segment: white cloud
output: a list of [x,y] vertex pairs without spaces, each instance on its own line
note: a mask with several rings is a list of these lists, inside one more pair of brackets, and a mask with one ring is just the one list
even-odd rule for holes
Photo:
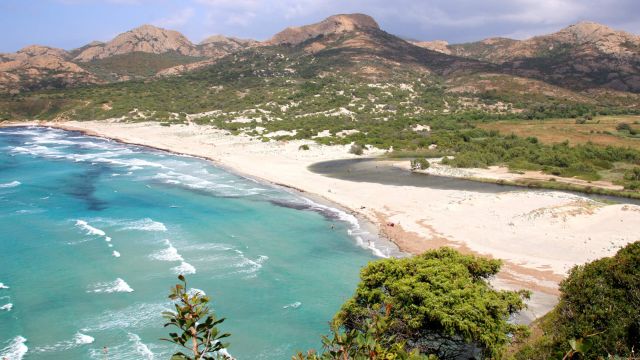
[[195,10],[192,8],[186,8],[168,17],[159,19],[152,22],[155,26],[170,27],[179,27],[186,24],[193,18],[195,14]]

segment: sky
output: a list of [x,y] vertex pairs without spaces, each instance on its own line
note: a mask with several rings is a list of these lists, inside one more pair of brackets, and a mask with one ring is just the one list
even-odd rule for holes
[[418,40],[444,40],[454,43],[473,41],[489,37],[500,36],[520,39],[556,31],[571,24],[585,20],[600,22],[614,28],[640,34],[640,0],[634,0],[267,0],[0,0],[0,52],[13,52],[27,45],[37,44],[70,49],[76,48],[95,40],[108,41],[118,34],[144,24],[150,24],[183,32],[192,42],[198,42],[210,35],[219,34],[264,40],[288,26],[298,26],[316,22],[336,13],[364,13],[375,17],[383,30],[402,37]]

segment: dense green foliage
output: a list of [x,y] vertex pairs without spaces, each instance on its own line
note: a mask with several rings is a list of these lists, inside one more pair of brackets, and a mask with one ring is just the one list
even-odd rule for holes
[[365,327],[363,331],[356,329],[346,331],[339,326],[334,326],[330,337],[322,337],[323,348],[321,353],[310,350],[306,354],[300,353],[294,356],[292,360],[342,360],[346,359],[361,360],[436,360],[435,356],[422,355],[416,350],[408,352],[406,348],[406,343],[402,341],[397,341],[396,336],[389,334],[389,327],[391,320],[388,307],[384,316],[375,311],[370,311],[369,318],[365,320]]
[[181,284],[177,284],[171,290],[169,297],[174,303],[176,312],[164,312],[163,316],[168,320],[164,327],[177,327],[181,333],[169,333],[170,339],[164,339],[188,350],[186,354],[182,352],[177,352],[172,356],[171,360],[222,360],[230,358],[220,352],[229,345],[221,343],[221,339],[231,336],[228,333],[220,333],[217,327],[226,319],[217,319],[208,309],[209,298],[205,295],[198,291],[189,291],[184,276],[180,275]]
[[[562,359],[567,354],[583,359],[600,359],[615,355],[630,358],[637,353],[640,346],[640,242],[635,242],[622,249],[613,257],[600,259],[585,265],[574,267],[567,278],[560,285],[561,294],[560,301],[556,308],[541,321],[539,325],[545,333],[520,351],[516,357],[523,360]],[[583,348],[577,355],[574,348],[579,345]]]
[[505,347],[512,337],[525,333],[527,328],[508,323],[510,315],[524,308],[523,298],[528,296],[527,292],[495,291],[486,280],[497,273],[501,265],[500,261],[459,254],[454,249],[443,248],[410,258],[380,260],[369,264],[361,271],[361,281],[353,297],[345,303],[334,320],[335,324],[342,326],[347,330],[366,334],[372,311],[389,314],[389,322],[386,334],[406,343],[407,348],[429,355],[435,355],[441,359],[453,359],[459,356],[481,356],[489,358],[500,358]]
[[613,168],[616,162],[635,164],[640,164],[640,151],[626,148],[607,146],[599,146],[590,143],[572,146],[567,142],[551,145],[541,144],[535,137],[523,138],[512,136],[503,136],[494,132],[486,132],[478,130],[460,132],[457,137],[450,137],[443,142],[456,154],[454,159],[444,159],[443,163],[458,167],[483,167],[499,164],[505,164],[514,170],[541,170],[547,173],[560,176],[575,176],[588,180],[600,180],[599,171]]

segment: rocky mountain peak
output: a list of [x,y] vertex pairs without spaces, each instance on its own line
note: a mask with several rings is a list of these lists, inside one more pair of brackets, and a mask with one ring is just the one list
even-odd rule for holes
[[318,23],[299,27],[290,27],[273,36],[273,37],[265,43],[268,45],[293,44],[298,44],[312,38],[322,35],[326,35],[344,33],[359,30],[374,29],[378,30],[379,26],[373,18],[364,14],[341,14],[331,16]]
[[176,31],[163,29],[152,25],[146,24],[119,35],[112,40],[103,44],[99,43],[93,46],[89,46],[76,56],[75,60],[84,62],[132,52],[142,52],[158,54],[173,51],[186,56],[198,56],[199,54],[194,45],[183,35]]

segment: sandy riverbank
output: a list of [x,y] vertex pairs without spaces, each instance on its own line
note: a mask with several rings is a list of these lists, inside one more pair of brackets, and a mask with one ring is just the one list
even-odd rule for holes
[[[632,205],[607,205],[595,202],[581,196],[558,192],[532,192],[527,190],[497,194],[349,181],[327,177],[309,171],[307,167],[316,162],[355,157],[347,153],[348,146],[320,146],[309,141],[275,142],[263,142],[246,137],[229,135],[224,131],[202,126],[161,126],[156,123],[122,123],[102,121],[45,124],[67,129],[77,130],[118,140],[211,159],[216,163],[243,174],[315,194],[360,214],[379,225],[380,230],[407,252],[415,253],[445,245],[454,247],[466,252],[486,255],[505,260],[505,265],[495,284],[508,288],[523,287],[535,290],[539,297],[532,303],[536,316],[552,305],[558,283],[572,266],[615,253],[619,248],[630,242],[640,240],[637,230],[640,219],[640,207]],[[301,144],[309,144],[310,151],[298,150]]]

